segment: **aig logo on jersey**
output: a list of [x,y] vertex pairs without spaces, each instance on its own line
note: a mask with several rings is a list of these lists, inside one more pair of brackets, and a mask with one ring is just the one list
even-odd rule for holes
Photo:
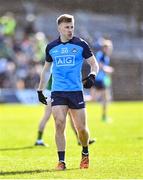
[[56,66],[71,66],[75,65],[75,56],[73,55],[66,55],[64,56],[56,56],[55,58],[56,62]]

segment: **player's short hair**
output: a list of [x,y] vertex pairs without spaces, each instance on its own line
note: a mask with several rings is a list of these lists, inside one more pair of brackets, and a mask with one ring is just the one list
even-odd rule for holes
[[108,47],[112,49],[113,49],[113,44],[111,40],[104,39],[102,42],[101,46],[104,47]]
[[64,22],[67,23],[74,22],[74,16],[73,16],[69,14],[64,14],[60,15],[57,19],[57,25],[59,25]]

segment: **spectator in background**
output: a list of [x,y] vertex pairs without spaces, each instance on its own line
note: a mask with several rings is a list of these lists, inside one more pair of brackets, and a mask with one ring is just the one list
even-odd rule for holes
[[[42,62],[44,53],[43,51],[45,48],[47,41],[47,40],[44,33],[42,32],[38,32],[32,31],[32,33],[28,33],[24,31],[25,29],[21,29],[22,32],[23,30],[22,36],[18,36],[16,35],[20,32],[15,30],[17,29],[16,28],[17,22],[12,12],[8,12],[4,14],[4,15],[0,17],[0,67],[1,65],[0,72],[0,88],[4,88],[19,89],[31,88],[32,89],[37,88],[37,83],[39,82],[40,72],[39,70],[42,66]],[[30,20],[32,19],[31,17]]]
[[112,74],[114,70],[113,67],[110,66],[110,56],[112,52],[113,48],[113,45],[111,40],[105,39],[103,38],[101,42],[101,50],[97,51],[96,56],[96,58],[99,64],[99,71],[95,79],[95,86],[93,86],[90,90],[91,100],[94,101],[96,100],[101,101],[102,105],[102,120],[106,122],[110,121],[109,120],[109,118],[107,116],[107,105],[110,98],[110,93],[111,93],[110,89],[111,85],[111,74]]
[[45,52],[44,49],[45,49],[47,44],[49,41],[48,40],[43,32],[37,32],[34,37],[34,50],[35,54],[34,52],[35,56],[35,61],[43,61],[45,57],[44,56]]
[[34,35],[36,32],[35,26],[35,22],[36,16],[32,13],[28,13],[26,16],[24,30],[25,34],[27,34],[29,36]]
[[13,47],[12,40],[11,38],[8,38],[3,35],[0,35],[0,88],[13,88],[15,84],[14,80],[15,78],[16,67],[15,60],[15,54],[12,47]]
[[36,68],[33,62],[33,67],[31,64],[30,67],[28,70],[28,73],[24,80],[25,82],[25,88],[28,89],[29,88],[30,89],[34,89],[38,87],[38,83],[40,79],[38,72],[37,73]]
[[4,35],[12,37],[13,36],[14,36],[16,28],[16,24],[17,24],[13,13],[11,12],[7,12],[5,15],[0,18],[1,33]]

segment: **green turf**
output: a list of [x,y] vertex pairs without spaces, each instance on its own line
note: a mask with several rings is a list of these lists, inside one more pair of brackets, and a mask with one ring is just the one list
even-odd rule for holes
[[81,147],[77,145],[76,139],[68,122],[66,131],[67,137],[67,150],[66,154],[67,170],[62,172],[58,172],[54,170],[57,160],[56,148],[54,138],[54,120],[51,118],[45,129],[44,140],[50,145],[48,148],[40,147],[33,147],[37,134],[37,129],[40,117],[42,116],[44,106],[40,105],[31,106],[17,105],[0,105],[0,179],[19,179],[25,178],[42,179],[46,178],[57,179],[90,179],[94,178],[99,179],[128,179],[143,178],[143,103],[139,102],[122,102],[118,103],[111,103],[109,110],[109,114],[113,121],[110,125],[101,121],[101,110],[99,104],[89,103],[87,105],[87,110],[90,132],[91,137],[97,137],[97,142],[90,146],[90,168],[87,170],[80,170],[79,167]]

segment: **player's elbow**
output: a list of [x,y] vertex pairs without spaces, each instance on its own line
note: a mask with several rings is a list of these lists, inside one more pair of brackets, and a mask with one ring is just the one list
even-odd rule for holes
[[98,74],[99,70],[99,66],[97,62],[95,64],[96,74]]

